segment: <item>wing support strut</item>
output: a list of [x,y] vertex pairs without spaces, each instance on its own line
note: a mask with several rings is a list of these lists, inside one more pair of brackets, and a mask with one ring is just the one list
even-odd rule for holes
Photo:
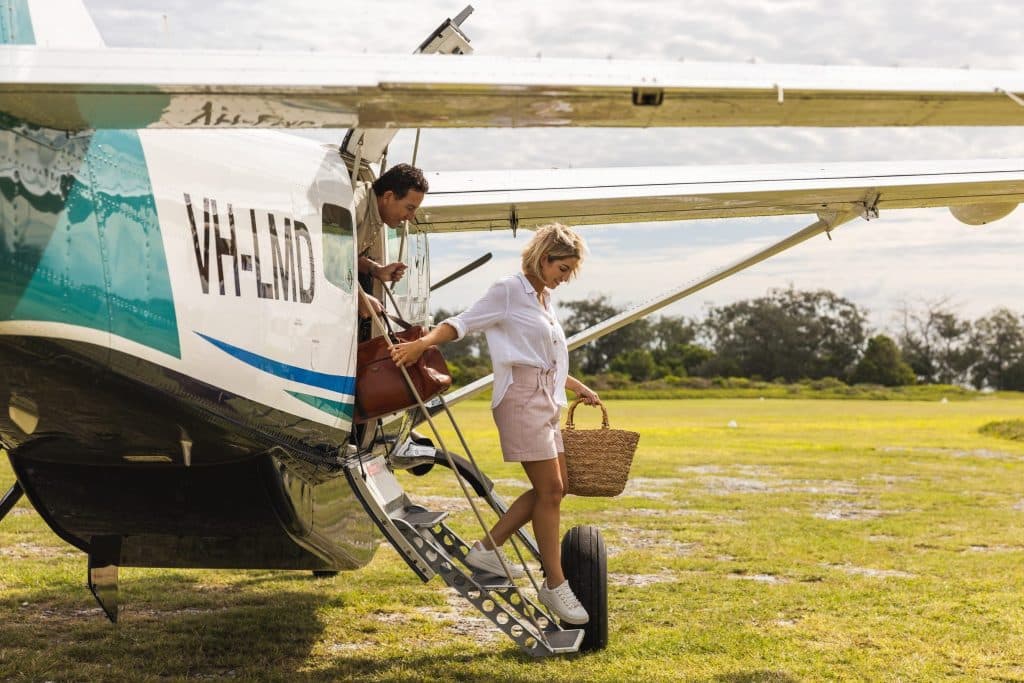
[[1006,96],[1018,105],[1024,107],[1024,99],[1014,93],[1009,91],[1002,88],[995,88],[995,92]]
[[[567,346],[570,351],[615,331],[666,306],[689,296],[824,232],[828,233],[843,224],[861,215],[861,210],[842,212],[821,212],[812,224],[767,247],[719,269],[713,271],[698,279],[668,291],[572,336],[567,341]],[[445,401],[449,406],[489,387],[493,381],[493,374],[478,380],[446,396]]]

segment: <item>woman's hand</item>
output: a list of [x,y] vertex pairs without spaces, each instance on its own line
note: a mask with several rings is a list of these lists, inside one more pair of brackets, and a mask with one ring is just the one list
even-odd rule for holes
[[391,349],[391,356],[394,362],[400,366],[410,366],[416,363],[427,347],[422,338],[411,342],[403,343],[394,345]]
[[579,381],[577,387],[573,389],[577,396],[579,398],[587,405],[597,405],[601,402],[597,393]]

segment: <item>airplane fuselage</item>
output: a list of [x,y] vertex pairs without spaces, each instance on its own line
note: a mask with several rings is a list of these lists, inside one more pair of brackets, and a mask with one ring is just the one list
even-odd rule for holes
[[[25,492],[58,534],[88,552],[95,538],[120,538],[120,565],[344,569],[362,565],[371,557],[377,537],[341,473],[338,462],[351,438],[355,372],[356,294],[351,182],[337,148],[289,135],[261,131],[223,132],[105,130],[73,135],[6,120],[0,133],[0,393],[9,405],[0,415],[0,437]],[[426,237],[412,236],[404,250],[412,269],[398,297],[411,318],[426,316]],[[389,231],[380,248],[397,250],[397,232]],[[388,430],[408,428],[400,418]]]

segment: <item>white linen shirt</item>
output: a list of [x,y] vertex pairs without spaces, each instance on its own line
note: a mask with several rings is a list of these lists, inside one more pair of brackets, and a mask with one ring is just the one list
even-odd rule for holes
[[554,313],[550,290],[544,289],[544,307],[539,304],[534,288],[523,273],[498,279],[481,298],[462,314],[442,321],[455,328],[459,340],[469,332],[484,331],[488,344],[494,375],[492,407],[497,407],[513,382],[511,366],[520,365],[555,370],[554,399],[561,407],[567,404],[565,386],[568,374],[568,353],[565,334]]

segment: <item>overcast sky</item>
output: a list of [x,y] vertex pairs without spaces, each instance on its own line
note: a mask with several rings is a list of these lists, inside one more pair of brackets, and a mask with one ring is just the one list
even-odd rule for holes
[[[463,27],[478,55],[605,58],[1007,69],[1024,69],[1024,25],[1019,2],[832,0],[605,1],[483,1]],[[964,316],[977,317],[1000,305],[1024,312],[1020,271],[1024,252],[1024,208],[1006,219],[979,229],[961,225],[944,210],[887,212],[878,221],[850,223],[836,231],[832,243],[821,237],[671,307],[668,312],[700,315],[703,307],[762,295],[769,287],[829,288],[871,310],[876,326],[888,326],[901,303],[950,297]],[[837,161],[1024,157],[1024,129],[759,129],[425,130],[417,163],[426,169],[443,170]],[[409,53],[445,18],[457,14],[464,4],[433,0],[356,2],[237,0],[216,3],[191,0],[85,0],[108,45],[339,51],[355,53]],[[623,306],[690,280],[812,222],[814,217],[692,222],[585,228],[592,254],[580,279],[557,293],[564,301],[602,292]],[[486,250],[496,255],[486,267],[435,294],[435,307],[459,308],[500,275],[516,271],[524,235],[492,234],[432,239],[435,281]],[[403,131],[392,145],[389,162],[411,159],[413,134]]]

